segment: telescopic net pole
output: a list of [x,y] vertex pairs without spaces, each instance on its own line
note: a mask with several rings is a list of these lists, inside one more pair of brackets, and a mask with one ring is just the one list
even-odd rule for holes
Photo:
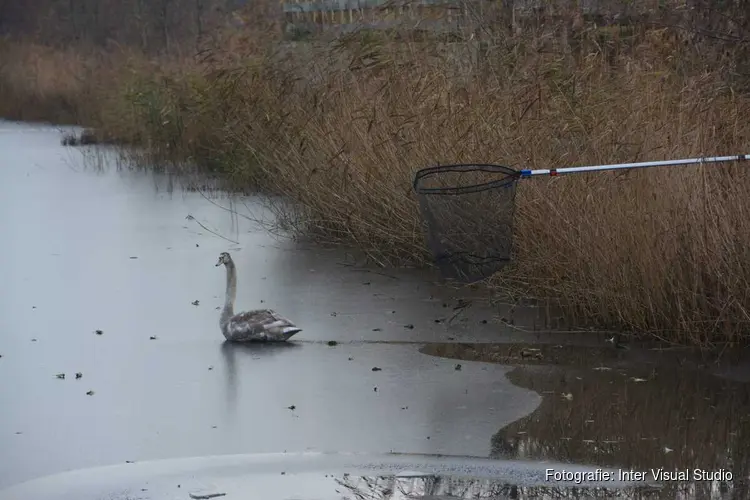
[[750,155],[734,155],[730,156],[706,157],[685,159],[616,164],[591,166],[569,167],[554,169],[520,170],[520,178],[526,178],[534,176],[545,175],[553,176],[569,174],[612,170],[631,169],[666,166],[680,166],[698,164],[743,161],[750,160]]

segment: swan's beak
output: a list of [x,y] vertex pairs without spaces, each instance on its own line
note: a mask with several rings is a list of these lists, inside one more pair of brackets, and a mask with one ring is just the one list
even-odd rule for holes
[[221,265],[222,263],[220,259],[215,265],[215,267],[217,267]]

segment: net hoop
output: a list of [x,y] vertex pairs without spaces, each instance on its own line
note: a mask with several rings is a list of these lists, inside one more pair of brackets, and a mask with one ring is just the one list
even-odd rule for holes
[[521,172],[502,165],[472,163],[433,166],[421,169],[415,174],[413,186],[423,219],[426,241],[434,260],[444,277],[470,283],[486,278],[503,268],[511,259],[515,195],[518,181],[521,177]]
[[[454,195],[475,193],[496,188],[507,187],[515,183],[521,176],[521,172],[509,167],[491,164],[456,164],[452,165],[440,165],[421,169],[415,175],[413,183],[413,187],[416,193],[423,194],[437,194]],[[498,179],[478,184],[464,186],[432,188],[421,185],[429,178],[440,173],[455,172],[470,172],[472,171],[479,171],[491,173],[496,173],[503,176]]]

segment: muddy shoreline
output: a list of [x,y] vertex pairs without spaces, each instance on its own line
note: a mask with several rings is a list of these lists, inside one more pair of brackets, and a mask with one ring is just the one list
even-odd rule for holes
[[701,354],[670,351],[652,352],[629,349],[532,344],[433,344],[424,346],[420,352],[446,358],[517,366],[505,375],[516,386],[534,391],[542,396],[542,404],[528,416],[502,428],[492,437],[492,457],[509,459],[552,460],[574,463],[593,463],[630,470],[729,471],[732,480],[666,482],[657,498],[672,498],[679,492],[694,491],[692,498],[709,498],[712,491],[732,491],[732,498],[749,498],[750,491],[750,382],[727,379],[725,375],[733,371],[726,367],[741,358],[718,360]]

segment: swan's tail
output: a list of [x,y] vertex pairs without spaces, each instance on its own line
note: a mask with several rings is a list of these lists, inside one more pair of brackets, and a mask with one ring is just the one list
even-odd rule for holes
[[301,328],[293,326],[289,326],[282,329],[282,333],[287,339],[291,337],[302,330]]

